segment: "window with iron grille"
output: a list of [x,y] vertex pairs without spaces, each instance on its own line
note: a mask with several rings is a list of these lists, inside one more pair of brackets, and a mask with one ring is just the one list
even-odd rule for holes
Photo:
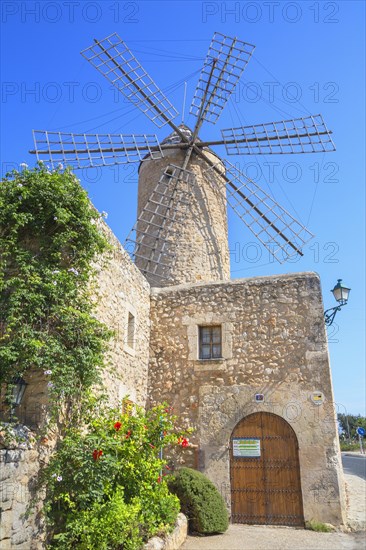
[[222,358],[222,329],[220,324],[215,326],[199,326],[199,359],[215,359]]

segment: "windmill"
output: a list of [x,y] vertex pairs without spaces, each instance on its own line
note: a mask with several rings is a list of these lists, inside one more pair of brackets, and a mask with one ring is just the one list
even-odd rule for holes
[[93,45],[82,51],[82,55],[155,125],[160,128],[167,125],[174,131],[160,143],[155,134],[81,134],[34,130],[35,153],[38,160],[47,161],[54,169],[60,162],[76,169],[139,162],[139,193],[137,221],[127,239],[125,245],[135,263],[153,286],[164,286],[184,282],[221,280],[230,278],[226,204],[229,204],[242,221],[280,263],[294,255],[303,255],[302,248],[313,236],[308,229],[281,206],[262,188],[226,159],[222,160],[211,148],[218,145],[225,146],[227,155],[297,154],[335,151],[335,147],[321,115],[318,115],[221,130],[221,139],[214,141],[203,141],[198,137],[203,122],[216,123],[235,88],[254,51],[254,45],[215,32],[200,74],[190,109],[197,122],[192,130],[183,124],[177,125],[174,120],[178,113],[119,36],[115,33],[101,40],[94,39]]

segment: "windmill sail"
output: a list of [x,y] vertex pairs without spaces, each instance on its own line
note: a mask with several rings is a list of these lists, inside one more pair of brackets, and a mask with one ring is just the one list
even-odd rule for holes
[[[226,200],[233,210],[256,237],[280,263],[297,254],[302,255],[302,247],[314,237],[307,229],[252,180],[225,159],[226,177],[228,183],[226,191]],[[215,167],[211,167],[205,172],[209,174]],[[225,196],[225,189],[220,190]],[[216,185],[213,177],[212,184]]]
[[213,37],[204,63],[190,108],[190,113],[199,118],[215,124],[227,101],[234,90],[254,50],[255,46],[239,40],[236,38],[232,38],[216,32]]
[[223,141],[228,155],[247,154],[285,154],[321,152],[328,152],[335,151],[335,147],[331,137],[331,133],[327,128],[321,115],[317,115],[300,118],[241,127],[225,129],[221,130]]
[[192,187],[195,183],[195,177],[193,173],[174,165],[168,165],[161,176],[147,203],[141,212],[137,221],[126,240],[124,246],[142,273],[157,281],[162,279],[169,280],[170,273],[175,260],[175,244],[185,220],[191,200]]
[[130,101],[139,109],[155,124],[160,128],[177,116],[178,112],[144,69],[126,45],[118,35],[115,33],[99,41],[95,39],[95,44],[94,44],[80,53]]
[[210,178],[211,186],[218,186],[217,175],[221,176],[227,183],[220,192],[240,218],[269,251],[281,263],[294,254],[302,254],[302,248],[313,236],[308,230],[259,186],[227,161],[223,161],[227,173],[206,148],[216,145],[225,145],[228,155],[241,154],[286,154],[335,151],[334,143],[321,115],[317,115],[222,130],[222,140],[202,142],[198,135],[204,120],[215,124],[254,52],[254,45],[215,32],[202,69],[189,112],[197,118],[193,131],[174,123],[177,111],[141,65],[116,32],[99,41],[95,39],[94,44],[80,53],[134,105],[159,127],[167,124],[174,130],[173,139],[159,143],[156,135],[90,134],[78,134],[59,132],[34,131],[35,150],[30,152],[37,155],[38,160],[46,161],[54,168],[60,163],[77,168],[105,166],[159,159],[166,154],[172,163],[178,149],[177,164],[182,163],[181,168],[171,163],[156,185],[126,242],[133,258],[141,271],[152,278],[172,280],[171,269],[175,261],[173,240],[177,238],[187,214],[194,216],[193,210],[188,206],[192,199],[192,191],[197,191],[194,173],[187,170],[196,155],[207,167],[207,175],[215,171],[216,178]]
[[30,152],[37,154],[37,159],[49,163],[52,168],[56,168],[60,164],[72,166],[75,170],[89,167],[108,166],[143,161],[149,159],[158,159],[164,156],[156,135],[92,134],[79,134],[33,130],[35,150]]

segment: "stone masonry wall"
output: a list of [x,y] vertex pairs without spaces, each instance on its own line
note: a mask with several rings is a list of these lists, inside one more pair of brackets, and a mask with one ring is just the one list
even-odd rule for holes
[[[129,395],[131,400],[141,406],[146,406],[147,393],[150,326],[150,287],[145,278],[131,261],[128,255],[110,229],[105,225],[109,242],[113,245],[113,252],[103,263],[99,264],[95,298],[97,306],[97,317],[115,331],[116,335],[112,340],[109,347],[107,368],[103,371],[103,376],[110,400],[112,404],[117,404],[124,396]],[[134,330],[133,342],[129,340],[128,327],[129,315],[133,316]]]
[[0,483],[1,487],[0,498],[1,515],[0,528],[0,550],[18,550],[43,549],[45,536],[44,525],[44,518],[42,514],[42,503],[43,493],[38,493],[38,500],[32,504],[31,512],[29,513],[31,502],[36,493],[39,468],[48,461],[54,443],[45,438],[37,438],[36,434],[24,427],[17,425],[12,437],[2,431],[0,433]]
[[[115,331],[115,337],[111,340],[107,356],[107,365],[102,374],[111,405],[116,405],[124,396],[129,395],[131,400],[142,406],[146,404],[147,392],[150,319],[150,286],[137,268],[132,263],[129,257],[108,227],[103,223],[103,228],[114,250],[97,264],[97,276],[94,286],[97,317]],[[0,503],[2,514],[0,534],[0,550],[14,549],[25,550],[43,548],[44,528],[38,512],[42,506],[42,495],[38,495],[39,500],[34,510],[26,520],[21,517],[27,510],[34,491],[40,465],[47,463],[57,438],[57,434],[47,437],[39,436],[46,415],[48,398],[47,377],[40,371],[27,373],[24,378],[28,384],[24,396],[22,404],[17,410],[17,416],[21,423],[31,427],[34,431],[33,436],[22,443],[10,442],[4,433],[0,433],[0,477],[1,484]],[[134,318],[134,336],[128,333],[128,314]]]
[[[244,416],[257,411],[271,412],[284,418],[293,427],[298,439],[302,489],[305,519],[339,524],[343,523],[342,508],[344,501],[343,481],[336,424],[319,277],[313,273],[298,274],[238,280],[227,283],[184,285],[152,290],[151,317],[151,357],[149,373],[149,405],[166,400],[172,405],[185,426],[193,426],[196,430],[190,440],[199,448],[186,454],[186,464],[190,466],[198,465],[218,487],[230,507],[229,443],[231,434],[235,426]],[[198,325],[222,324],[222,360],[198,360]],[[323,392],[324,404],[317,405],[311,400],[312,392]],[[256,393],[264,393],[265,401],[257,404],[254,397]]]

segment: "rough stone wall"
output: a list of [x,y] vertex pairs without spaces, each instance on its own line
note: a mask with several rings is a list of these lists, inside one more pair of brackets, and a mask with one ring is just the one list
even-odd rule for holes
[[[97,274],[93,289],[96,306],[96,316],[115,332],[115,337],[110,341],[103,378],[110,403],[115,406],[124,396],[129,395],[131,400],[142,406],[146,406],[148,371],[150,319],[150,286],[139,271],[132,263],[128,255],[108,227],[103,223],[103,229],[113,247],[113,251],[96,264]],[[24,376],[27,386],[21,406],[17,410],[17,416],[20,422],[35,429],[35,438],[21,445],[13,442],[9,444],[4,434],[0,433],[0,461],[2,487],[0,493],[0,506],[3,512],[0,534],[0,549],[17,548],[24,550],[43,548],[43,525],[38,512],[42,506],[42,495],[38,495],[38,502],[34,510],[26,520],[21,517],[28,507],[30,498],[34,496],[34,491],[40,465],[47,462],[58,436],[54,433],[51,440],[38,435],[44,423],[47,409],[48,397],[47,377],[40,371],[33,371]],[[134,316],[134,339],[128,337],[128,314]]]
[[[229,443],[234,426],[245,416],[256,411],[271,412],[283,417],[293,428],[298,438],[302,488],[305,520],[314,520],[336,524],[343,523],[342,508],[344,501],[343,481],[336,424],[319,277],[313,273],[254,278],[223,283],[184,285],[152,290],[151,317],[151,346],[152,354],[149,373],[149,393],[151,405],[166,400],[172,405],[185,426],[193,426],[197,430],[190,439],[199,449],[187,453],[186,464],[194,467],[195,461],[218,487],[230,507]],[[198,360],[198,325],[222,324],[223,360]],[[315,405],[310,397],[314,391],[323,392],[325,400],[322,405]],[[264,403],[255,402],[255,393],[265,394]]]
[[[181,224],[180,220],[172,225],[171,230],[163,233],[168,242],[167,251],[175,255],[175,260],[170,275],[170,281],[146,275],[151,285],[156,287],[186,283],[207,282],[211,281],[226,280],[230,278],[230,269],[227,233],[227,218],[226,203],[220,189],[225,188],[225,182],[219,175],[210,172],[211,184],[207,176],[202,173],[210,167],[193,153],[187,169],[195,174],[196,183],[193,187],[191,196]],[[186,153],[180,149],[164,150],[164,158],[157,160],[148,160],[141,164],[139,176],[138,209],[138,216],[146,205],[165,168],[170,164],[182,166]],[[136,265],[142,269],[147,268],[147,261],[137,258]],[[216,156],[209,152],[204,152],[215,163],[221,162]],[[145,236],[143,241],[150,245],[157,244]],[[151,226],[147,229],[149,233],[154,232],[155,228]],[[146,232],[146,223],[140,230]],[[153,209],[155,205],[149,204],[148,209]],[[162,248],[162,239],[157,246]],[[151,250],[146,248],[144,256]]]
[[5,434],[4,430],[0,432],[0,482],[1,486],[0,499],[1,514],[0,535],[0,550],[9,550],[14,549],[21,550],[40,549],[44,548],[44,518],[42,514],[42,494],[38,493],[38,501],[32,504],[31,513],[30,512],[31,501],[34,497],[36,489],[40,464],[47,462],[54,443],[45,438],[37,439],[36,435],[24,427],[18,426],[13,432],[14,437],[9,439],[9,434]]
[[[130,399],[141,406],[146,406],[147,393],[150,326],[150,287],[145,278],[131,261],[128,255],[110,229],[105,224],[104,229],[107,233],[108,240],[113,245],[113,252],[98,265],[95,298],[97,309],[96,313],[97,317],[115,331],[115,336],[111,341],[107,357],[107,366],[102,373],[111,404],[117,404],[124,396],[129,395]],[[129,341],[128,328],[129,313],[134,319],[134,335],[133,342]]]

